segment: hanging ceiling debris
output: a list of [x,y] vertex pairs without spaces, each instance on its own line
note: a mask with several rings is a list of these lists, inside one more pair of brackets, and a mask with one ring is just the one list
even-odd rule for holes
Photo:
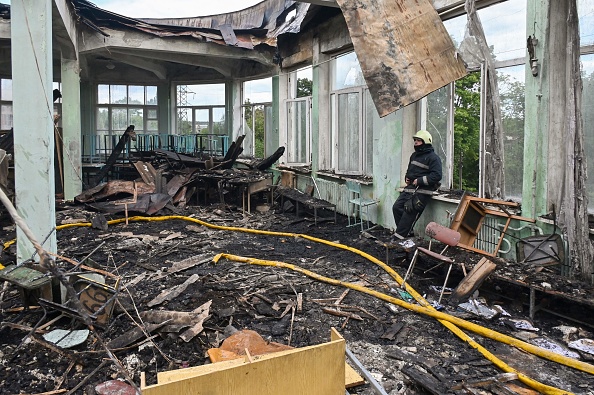
[[363,3],[356,0],[337,0],[345,18],[355,50],[359,60],[364,77],[378,112],[381,117],[389,114],[466,75],[466,70],[462,59],[457,55],[455,47],[437,12],[429,0],[403,0],[399,1],[373,0]]
[[[122,28],[131,28],[161,37],[170,37],[189,36],[202,41],[249,49],[261,44],[276,46],[276,39],[279,34],[299,31],[301,23],[305,17],[309,8],[309,3],[297,3],[291,0],[275,0],[265,1],[247,9],[231,13],[210,16],[189,18],[145,19],[139,19],[123,16],[100,8],[87,0],[71,0],[75,13],[81,22],[102,35],[109,36],[107,29]],[[287,15],[293,11],[297,12],[295,16],[287,19]]]

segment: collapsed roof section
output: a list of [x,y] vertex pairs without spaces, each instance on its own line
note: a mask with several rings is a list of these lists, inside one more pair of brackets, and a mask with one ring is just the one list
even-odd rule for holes
[[[106,30],[121,27],[136,29],[140,31],[162,37],[190,36],[202,41],[249,49],[261,44],[276,46],[276,39],[279,34],[292,32],[297,33],[309,7],[308,3],[297,3],[291,0],[269,0],[239,11],[217,15],[187,18],[145,18],[139,19],[123,16],[100,8],[87,0],[71,0],[75,12],[81,22],[102,35],[110,36]],[[287,15],[295,9],[296,16],[287,20]]]

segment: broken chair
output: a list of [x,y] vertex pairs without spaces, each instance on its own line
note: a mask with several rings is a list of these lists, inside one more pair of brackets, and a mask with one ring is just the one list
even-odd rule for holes
[[[346,185],[348,192],[349,205],[348,210],[348,226],[361,225],[361,231],[364,231],[363,220],[363,216],[364,214],[367,224],[367,229],[369,229],[369,215],[368,208],[373,205],[378,204],[378,201],[374,199],[363,198],[361,191],[361,184],[355,181],[346,180]],[[351,224],[351,211],[353,218],[353,224]],[[358,214],[358,220],[356,219]]]
[[[417,260],[420,253],[424,254],[429,257],[440,262],[436,265],[427,271],[434,269],[443,264],[450,264],[440,294],[439,299],[437,303],[440,304],[447,284],[454,260],[444,255],[443,255],[448,248],[457,246],[460,240],[461,235],[458,231],[445,227],[434,222],[430,222],[425,229],[425,233],[430,239],[428,248],[418,247],[415,252],[404,277],[401,288],[404,288],[407,280],[412,273]],[[439,253],[431,251],[432,240],[436,240],[446,245],[444,249]]]

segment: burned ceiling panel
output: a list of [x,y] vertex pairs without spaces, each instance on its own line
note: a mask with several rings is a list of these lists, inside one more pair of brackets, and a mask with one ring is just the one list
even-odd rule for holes
[[384,116],[420,99],[430,93],[467,74],[462,58],[458,57],[454,45],[439,16],[429,0],[370,0],[364,3],[356,0],[337,0],[342,11],[369,90],[380,116]]

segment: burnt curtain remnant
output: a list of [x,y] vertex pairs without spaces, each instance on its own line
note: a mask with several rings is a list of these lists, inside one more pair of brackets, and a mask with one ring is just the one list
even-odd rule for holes
[[569,241],[571,260],[572,276],[581,278],[587,281],[594,282],[594,274],[593,249],[589,237],[588,212],[588,200],[586,184],[587,172],[585,157],[585,146],[581,108],[582,100],[582,83],[580,71],[580,55],[579,32],[576,0],[567,1],[567,46],[566,53],[568,77],[566,91],[566,117],[565,149],[566,163],[562,189],[559,220],[561,226]]
[[361,66],[362,72],[379,115],[383,117],[466,75],[466,70],[462,60],[457,54],[453,43],[439,16],[429,0],[372,0],[365,2],[354,0],[337,0],[345,18],[353,44]]

